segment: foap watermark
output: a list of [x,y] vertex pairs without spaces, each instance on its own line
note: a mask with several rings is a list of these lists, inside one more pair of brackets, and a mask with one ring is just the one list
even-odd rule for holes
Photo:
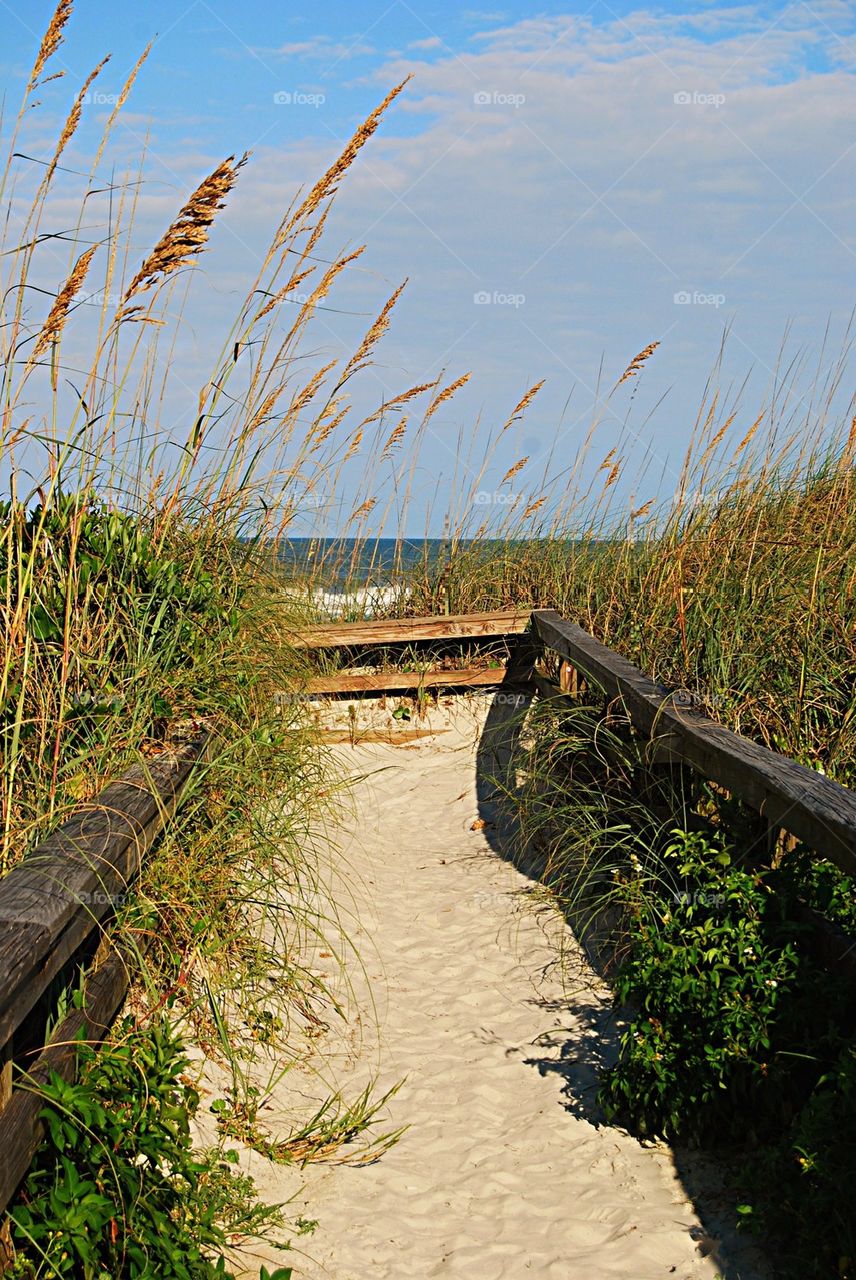
[[92,90],[86,92],[83,96],[82,103],[86,105],[105,106],[115,107],[120,99],[121,94],[115,93],[108,93],[98,90]]
[[98,291],[85,297],[86,304],[108,307],[118,307],[122,301],[122,296],[119,292],[105,291]]
[[508,892],[501,892],[479,891],[473,895],[473,901],[475,906],[482,908],[507,907],[511,896]]
[[725,104],[726,96],[721,93],[706,93],[698,91],[680,91],[673,94],[674,105],[711,106],[717,109]]
[[714,708],[724,700],[706,689],[689,690],[684,687],[671,691],[671,698],[673,705],[677,708],[703,710],[707,708]]
[[282,105],[305,106],[319,108],[326,103],[326,93],[308,93],[300,91],[281,91],[273,93],[273,100],[275,104]]
[[499,691],[494,696],[493,702],[498,705],[505,705],[515,707],[524,707],[528,701],[528,697],[526,693],[522,692],[505,692]]
[[74,894],[74,899],[79,905],[115,908],[124,904],[131,896],[128,891],[123,891],[112,893],[100,890],[94,891],[80,891]]
[[513,93],[494,90],[490,91],[476,91],[473,96],[474,106],[509,106],[517,109],[525,103],[526,99],[525,95],[521,93]]
[[687,906],[696,905],[708,908],[722,908],[726,902],[726,895],[722,893],[711,893],[704,891],[675,891],[672,896],[676,904]]
[[307,692],[290,692],[278,691],[273,694],[274,703],[277,707],[282,708],[293,706],[304,706],[311,702],[313,696]]
[[678,510],[705,509],[713,506],[717,500],[718,496],[715,492],[708,492],[702,489],[696,489],[689,491],[677,491],[672,498],[672,506]]
[[490,491],[480,490],[474,496],[473,502],[478,506],[495,505],[513,507],[525,501],[525,495],[508,492]]
[[526,300],[525,295],[520,293],[507,293],[496,290],[491,291],[481,290],[473,294],[473,301],[475,305],[487,305],[510,306],[516,308],[522,306]]
[[726,303],[726,296],[721,293],[705,293],[697,291],[680,290],[673,295],[673,304],[678,305],[688,305],[711,306],[718,308]]

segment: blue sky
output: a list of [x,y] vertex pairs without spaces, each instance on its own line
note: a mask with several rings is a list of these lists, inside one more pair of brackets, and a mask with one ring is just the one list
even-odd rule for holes
[[[593,414],[600,417],[596,461],[618,442],[628,462],[616,491],[622,502],[669,497],[708,377],[728,336],[717,376],[726,390],[749,380],[732,432],[745,430],[778,380],[799,431],[817,420],[810,382],[833,367],[856,297],[856,232],[851,211],[856,161],[856,12],[840,0],[807,4],[519,5],[482,9],[394,0],[359,4],[179,3],[156,0],[141,6],[79,0],[59,59],[69,76],[45,92],[46,121],[60,118],[73,90],[103,52],[112,51],[75,147],[83,157],[139,51],[155,38],[111,154],[118,167],[131,162],[146,138],[150,149],[141,226],[156,235],[166,213],[226,154],[252,149],[253,157],[215,233],[203,270],[216,285],[189,328],[183,355],[187,403],[176,388],[175,420],[190,411],[212,337],[296,188],[317,176],[385,90],[409,73],[414,79],[348,177],[327,232],[329,248],[368,244],[359,270],[343,282],[316,334],[317,350],[344,351],[403,277],[410,278],[365,400],[446,370],[448,378],[472,370],[472,381],[434,428],[428,468],[436,532],[456,465],[458,430],[466,429],[474,466],[487,435],[534,380],[548,379],[536,408],[497,453],[494,480],[524,452],[534,465],[577,451]],[[0,68],[9,103],[14,104],[53,5],[1,3]],[[603,414],[596,409],[598,376],[613,383],[633,355],[654,340],[662,343],[640,379]],[[837,394],[843,414],[852,389],[845,377]]]

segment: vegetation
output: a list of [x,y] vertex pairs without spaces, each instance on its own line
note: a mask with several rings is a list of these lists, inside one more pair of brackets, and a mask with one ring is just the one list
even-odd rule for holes
[[[104,178],[111,134],[147,55],[133,68],[89,165],[60,163],[76,136],[99,65],[75,95],[48,163],[33,165],[24,144],[43,100],[58,92],[53,62],[73,9],[62,0],[36,54],[17,120],[3,121],[7,160],[0,174],[5,240],[0,249],[0,429],[7,493],[0,510],[0,875],[10,869],[49,831],[132,762],[148,760],[203,724],[217,742],[132,890],[105,920],[140,966],[128,1016],[97,1057],[82,1046],[80,1082],[45,1089],[46,1144],[13,1212],[14,1265],[20,1276],[201,1276],[228,1271],[228,1249],[239,1235],[277,1229],[278,1215],[257,1203],[251,1183],[233,1174],[230,1152],[247,1137],[223,1132],[218,1150],[192,1153],[190,1135],[198,1098],[184,1062],[183,1040],[224,1064],[232,1083],[228,1103],[235,1115],[277,1084],[336,1005],[302,964],[306,945],[339,926],[325,915],[313,867],[312,828],[335,786],[301,717],[302,662],[290,643],[305,608],[271,571],[263,549],[279,537],[308,491],[334,476],[373,424],[351,425],[341,389],[358,375],[386,326],[392,298],[355,352],[306,376],[298,352],[314,311],[354,255],[321,262],[315,250],[338,182],[376,129],[395,90],[354,136],[337,162],[285,212],[219,355],[187,402],[186,379],[173,377],[183,312],[178,283],[188,281],[247,159],[225,159],[201,180],[139,263],[140,175]],[[292,1132],[269,1135],[271,1150],[327,1159],[374,1122],[379,1105],[367,1093],[350,1102],[336,1096]],[[79,993],[77,972],[57,997],[52,1023]],[[72,245],[65,277],[51,289],[52,263]],[[309,282],[303,303],[282,307],[294,289]],[[89,228],[100,219],[104,235],[88,245]],[[26,1063],[18,1062],[16,1085],[26,1089]],[[373,419],[375,432],[390,431],[383,412]],[[406,400],[442,387],[410,388]],[[76,199],[77,227],[64,228]]]
[[[129,1018],[100,1055],[81,1047],[82,1079],[44,1091],[48,1140],[13,1211],[16,1268],[21,1277],[224,1274],[229,1245],[241,1233],[287,1228],[232,1168],[229,1144],[244,1141],[276,1160],[326,1159],[377,1120],[371,1095],[331,1099],[292,1134],[269,1134],[257,1122],[260,1103],[288,1067],[289,1033],[328,1006],[327,995],[301,968],[301,944],[327,927],[312,905],[311,823],[331,786],[299,714],[304,670],[290,642],[316,588],[346,566],[319,555],[301,584],[287,583],[271,555],[301,509],[326,509],[366,459],[342,533],[371,541],[393,523],[404,529],[415,488],[419,452],[436,415],[470,375],[408,386],[357,421],[348,394],[388,327],[401,290],[395,289],[353,352],[308,370],[303,355],[314,313],[359,252],[330,257],[316,251],[340,181],[403,86],[395,87],[353,136],[336,162],[284,212],[216,360],[185,406],[181,439],[161,418],[175,393],[171,345],[182,327],[179,295],[247,161],[230,156],[201,179],[140,263],[133,248],[136,178],[105,182],[101,166],[119,112],[146,56],[135,67],[74,192],[62,164],[98,68],[78,90],[50,160],[34,174],[21,145],[72,10],[61,0],[10,128],[0,202],[28,208],[0,256],[0,426],[10,491],[0,510],[0,874],[129,762],[163,751],[184,726],[205,722],[217,733],[218,747],[113,923],[142,963]],[[585,937],[613,952],[617,1001],[630,1005],[620,1057],[600,1085],[604,1112],[643,1133],[703,1141],[754,1139],[746,1216],[780,1233],[800,1275],[853,1274],[854,1227],[840,1191],[855,1171],[846,1138],[856,1095],[850,999],[810,961],[789,907],[796,895],[854,927],[853,884],[822,857],[782,848],[775,871],[755,859],[757,840],[740,808],[710,789],[688,793],[641,770],[632,732],[615,709],[547,705],[526,726],[521,776],[507,782],[548,878]],[[555,467],[533,481],[527,458],[506,469],[498,490],[526,481],[527,500],[486,521],[478,498],[497,446],[537,399],[531,386],[496,433],[446,529],[418,562],[399,553],[385,599],[389,613],[462,612],[527,604],[556,607],[672,688],[684,688],[718,720],[851,786],[856,778],[856,426],[834,427],[827,414],[843,372],[838,368],[804,419],[783,411],[777,385],[768,405],[745,421],[741,406],[710,388],[698,420],[673,502],[665,508],[655,496],[620,510],[614,497],[625,463],[620,444],[591,466],[598,417],[571,471]],[[192,1152],[190,1120],[198,1104],[181,1039],[193,1039],[228,1064],[233,1086],[216,1102],[221,1146]],[[65,274],[38,315],[45,244],[73,242]],[[640,352],[600,403],[615,412],[656,348]],[[77,230],[60,240],[52,210],[74,193],[80,208]],[[260,1084],[258,1051],[287,1046],[281,1068]],[[100,215],[109,231],[97,247],[82,230]],[[98,276],[96,315],[78,305]]]
[[[199,1105],[199,1095],[185,1080],[189,1065],[173,1032],[162,1020],[142,1030],[128,1019],[114,1031],[114,1042],[101,1054],[82,1046],[80,1081],[67,1085],[57,1076],[44,1092],[43,1118],[47,1134],[11,1217],[18,1253],[14,1275],[167,1277],[173,1280],[206,1280],[225,1273],[224,1256],[230,1241],[247,1234],[256,1235],[282,1225],[281,1211],[259,1205],[251,1178],[238,1174],[228,1153],[216,1149],[196,1154],[191,1149],[190,1122]],[[291,1270],[282,1269],[279,1280],[287,1280]]]

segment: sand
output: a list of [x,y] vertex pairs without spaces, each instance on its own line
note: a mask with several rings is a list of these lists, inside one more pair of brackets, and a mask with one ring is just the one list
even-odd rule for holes
[[[422,726],[443,731],[433,736],[332,747],[346,770],[358,778],[351,811],[331,834],[328,891],[337,896],[350,937],[349,987],[323,941],[311,961],[347,1002],[347,1021],[334,1024],[318,1046],[318,1077],[306,1070],[287,1075],[276,1108],[306,1107],[332,1083],[350,1097],[375,1075],[379,1091],[405,1081],[387,1105],[381,1132],[408,1124],[402,1139],[372,1165],[312,1164],[302,1171],[272,1164],[253,1154],[244,1162],[269,1200],[291,1199],[287,1211],[319,1222],[285,1261],[264,1248],[242,1254],[246,1276],[257,1276],[260,1263],[295,1266],[295,1278],[349,1280],[425,1277],[474,1280],[630,1278],[758,1277],[763,1273],[745,1247],[726,1247],[703,1228],[666,1145],[641,1146],[634,1138],[599,1123],[595,1104],[596,1064],[614,1048],[616,1031],[608,992],[587,967],[568,928],[537,885],[501,855],[490,805],[476,784],[476,747],[489,698],[475,698],[436,709]],[[397,728],[388,711],[374,711],[374,724]],[[348,723],[342,704],[325,722]]]

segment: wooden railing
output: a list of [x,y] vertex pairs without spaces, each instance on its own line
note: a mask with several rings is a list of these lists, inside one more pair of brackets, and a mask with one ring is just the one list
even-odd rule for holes
[[732,731],[684,703],[621,656],[551,609],[532,612],[533,631],[539,642],[553,650],[611,697],[619,698],[633,726],[649,739],[661,757],[689,765],[698,773],[727,789],[755,810],[770,824],[794,835],[849,874],[856,875],[856,794],[828,778]]
[[[211,735],[205,730],[136,766],[85,805],[0,880],[0,1211],[5,1207],[28,1168],[41,1136],[39,1088],[55,1071],[68,1080],[74,1077],[79,1040],[100,1041],[128,991],[131,966],[127,953],[113,944],[106,926],[136,878],[145,855],[177,809],[195,767],[208,753]],[[44,1037],[52,989],[75,969],[88,967],[80,1006],[62,1019],[45,1046]]]
[[377,649],[421,641],[450,641],[494,637],[517,645],[518,657],[513,672],[501,667],[403,671],[394,667],[370,674],[339,673],[310,681],[311,695],[374,694],[409,689],[496,686],[512,680],[548,689],[534,666],[540,652],[550,648],[570,667],[573,680],[581,675],[612,699],[620,699],[631,725],[650,743],[649,759],[684,764],[711,781],[722,786],[758,812],[770,828],[790,833],[852,875],[856,875],[856,794],[819,773],[722,726],[668,690],[582,629],[549,608],[346,624],[337,623],[311,629],[300,641],[307,648]]

